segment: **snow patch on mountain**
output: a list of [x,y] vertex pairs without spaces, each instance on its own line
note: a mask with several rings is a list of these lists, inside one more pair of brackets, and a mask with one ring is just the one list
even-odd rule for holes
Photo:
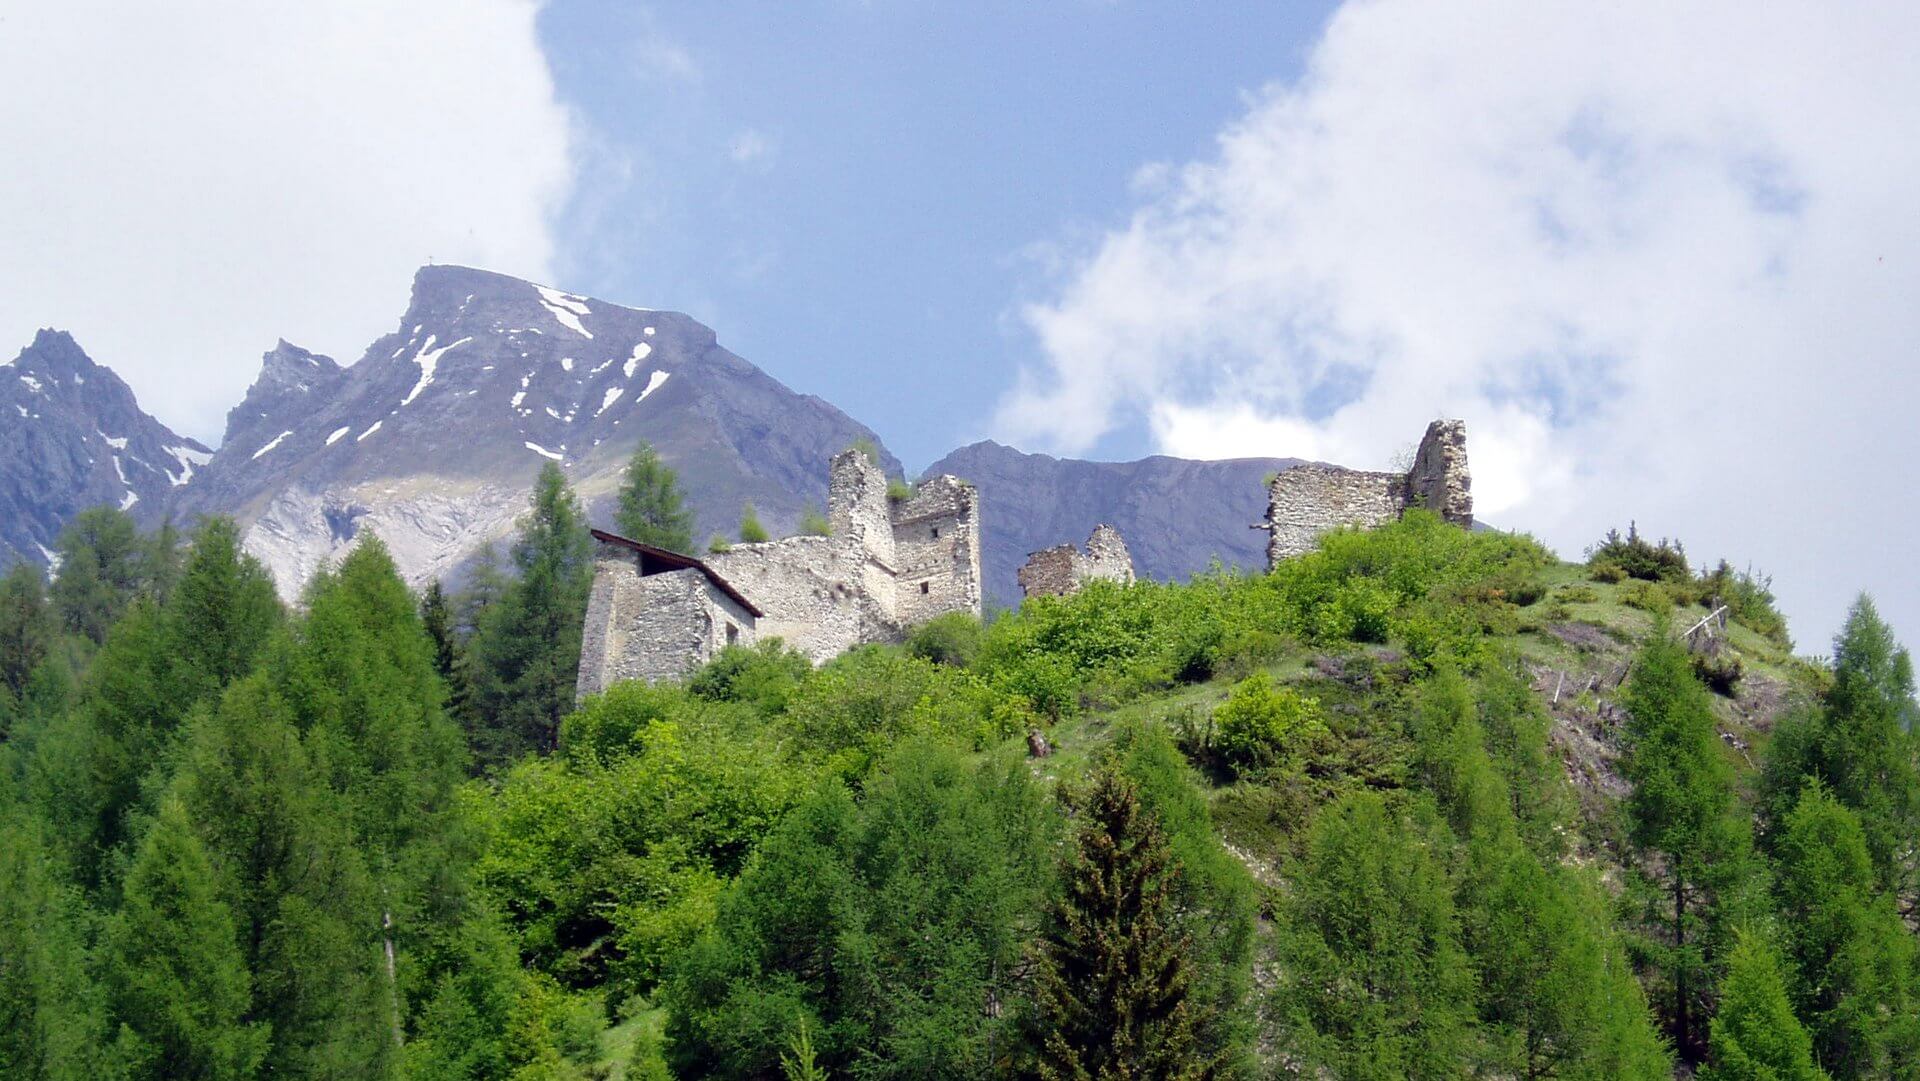
[[427,387],[433,383],[439,359],[448,352],[471,341],[471,337],[466,337],[435,350],[431,348],[437,339],[431,335],[415,359],[421,369],[419,379],[400,404],[403,407],[409,404]]
[[251,459],[255,460],[274,449],[288,436],[294,433],[290,430],[284,431],[252,454]]

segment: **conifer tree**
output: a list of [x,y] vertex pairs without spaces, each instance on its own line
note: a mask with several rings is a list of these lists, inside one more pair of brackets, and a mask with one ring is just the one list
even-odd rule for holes
[[454,601],[455,630],[462,640],[469,642],[478,631],[486,611],[502,598],[510,582],[500,568],[498,550],[492,542],[487,542],[477,551],[466,583]]
[[535,483],[530,513],[523,519],[511,556],[518,576],[485,615],[475,643],[478,701],[483,720],[475,736],[477,757],[496,764],[529,750],[550,751],[556,746],[559,720],[573,707],[585,607],[592,580],[591,543],[578,502],[557,466],[548,463]]
[[739,538],[742,543],[757,543],[767,541],[770,535],[760,520],[753,504],[749,502],[744,505],[739,530]]
[[1200,1052],[1194,1032],[1203,1021],[1189,997],[1188,951],[1192,946],[1174,902],[1175,877],[1170,850],[1159,823],[1143,809],[1136,786],[1111,764],[1097,770],[1078,808],[1083,818],[1044,939],[1043,965],[1036,998],[1041,1035],[1040,1076],[1045,1079],[1138,1078],[1196,1079],[1216,1077],[1219,1063]]
[[50,591],[64,627],[97,643],[104,641],[109,628],[145,585],[146,557],[141,540],[131,518],[115,508],[102,506],[83,510],[68,523],[55,543],[61,570]]
[[1776,883],[1787,956],[1799,978],[1791,981],[1822,1065],[1838,1077],[1887,1076],[1889,1061],[1909,1048],[1914,1024],[1911,991],[1916,950],[1889,897],[1878,888],[1874,867],[1858,818],[1816,779],[1808,782],[1794,811],[1788,816],[1778,846]]
[[693,514],[685,506],[674,470],[664,464],[652,446],[643,440],[636,448],[624,471],[615,518],[616,527],[622,535],[637,541],[677,552],[691,552],[693,544]]
[[1763,786],[1770,832],[1774,832],[1798,803],[1804,777],[1817,777],[1840,803],[1852,810],[1859,820],[1881,889],[1894,895],[1908,911],[1920,903],[1920,856],[1914,838],[1920,835],[1920,738],[1915,735],[1914,675],[1910,654],[1900,646],[1868,596],[1858,597],[1834,643],[1834,682],[1819,710],[1784,723],[1771,745]]
[[1662,630],[1637,655],[1625,698],[1629,716],[1622,773],[1634,787],[1625,804],[1629,836],[1641,859],[1638,891],[1646,921],[1656,932],[1647,945],[1665,982],[1663,1001],[1669,1033],[1682,1056],[1696,1063],[1705,1051],[1705,1022],[1733,934],[1753,899],[1754,874],[1749,827],[1738,811],[1732,771],[1721,750],[1706,689],[1696,680],[1684,650]]
[[0,690],[16,699],[25,693],[29,679],[52,647],[58,630],[47,598],[43,576],[36,567],[22,561],[16,563],[0,583]]
[[422,625],[433,647],[434,668],[446,687],[446,714],[465,730],[471,707],[470,668],[465,659],[465,647],[456,628],[453,604],[447,598],[440,581],[436,579],[428,587],[421,601],[420,614]]
[[0,792],[0,1076],[41,1081],[88,1081],[113,1075],[102,1051],[107,1041],[103,1004],[87,969],[86,916],[76,891],[64,884],[64,869],[40,822],[7,806],[5,794]]
[[251,978],[240,952],[238,931],[215,871],[179,800],[167,800],[148,832],[123,886],[123,900],[107,934],[107,974],[112,1015],[118,1025],[116,1049],[134,1078],[226,1080],[251,1077],[264,1057],[269,1032],[245,1019],[251,1005]]
[[183,572],[185,554],[183,550],[181,533],[170,513],[162,521],[158,529],[144,539],[144,575],[146,592],[162,605],[168,601]]
[[1472,1047],[1476,1000],[1474,976],[1460,943],[1458,917],[1431,828],[1409,817],[1391,816],[1380,795],[1360,790],[1319,811],[1281,920],[1285,959],[1278,1003],[1301,1054],[1312,1064],[1342,1079],[1456,1078]]
[[1741,933],[1729,959],[1727,976],[1720,995],[1720,1006],[1711,1023],[1708,1064],[1698,1074],[1702,1081],[1827,1081],[1827,1074],[1814,1063],[1810,1037],[1795,1016],[1788,999],[1778,960],[1771,946],[1756,933]]

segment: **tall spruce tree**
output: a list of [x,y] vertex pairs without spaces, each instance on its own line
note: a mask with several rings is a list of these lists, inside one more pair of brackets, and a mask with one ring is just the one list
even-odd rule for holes
[[132,1078],[234,1081],[253,1076],[265,1056],[269,1031],[246,1019],[251,1006],[251,976],[242,957],[237,927],[215,869],[178,800],[165,800],[126,877],[122,902],[108,929],[106,968],[111,1014],[117,1026],[116,1051]]
[[15,564],[0,583],[0,690],[17,699],[25,693],[30,678],[54,644],[58,628],[47,598],[44,579],[38,568],[22,561]]
[[684,506],[684,497],[679,488],[675,471],[664,464],[651,444],[644,441],[637,446],[624,471],[615,518],[616,526],[621,534],[631,539],[677,552],[692,552],[694,514]]
[[1629,716],[1621,774],[1634,786],[1625,806],[1630,838],[1640,859],[1635,889],[1651,934],[1645,944],[1664,985],[1660,1000],[1670,1036],[1683,1057],[1697,1063],[1706,1053],[1706,1023],[1736,927],[1745,920],[1756,883],[1750,829],[1738,806],[1732,769],[1720,747],[1707,690],[1695,678],[1687,654],[1661,630],[1637,654],[1625,698]]
[[428,585],[420,604],[421,623],[432,645],[434,667],[446,688],[446,714],[465,731],[471,707],[470,668],[465,659],[465,646],[455,625],[454,605],[447,597],[438,579]]
[[1920,736],[1915,735],[1915,684],[1911,656],[1898,642],[1868,596],[1858,597],[1834,643],[1834,679],[1820,709],[1785,722],[1770,745],[1763,791],[1770,834],[1798,804],[1803,779],[1817,777],[1840,803],[1852,810],[1859,820],[1881,889],[1895,896],[1910,916],[1920,905],[1920,776]]
[[1859,819],[1817,780],[1809,780],[1777,846],[1776,888],[1787,956],[1798,979],[1789,981],[1813,1037],[1818,1062],[1837,1078],[1900,1076],[1913,1050],[1915,941],[1900,921],[1891,897],[1880,889]]
[[511,557],[517,576],[497,603],[487,609],[474,644],[480,727],[474,734],[477,758],[501,764],[529,750],[550,751],[556,746],[560,719],[573,707],[583,622],[592,577],[591,543],[579,504],[558,467],[548,462],[535,482],[529,514],[522,519]]
[[1810,1037],[1793,1013],[1776,953],[1763,937],[1755,933],[1741,933],[1731,953],[1719,1010],[1711,1022],[1709,1062],[1698,1074],[1702,1081],[1827,1081],[1828,1075],[1814,1063]]
[[1158,821],[1143,808],[1136,785],[1113,764],[1098,769],[1077,808],[1082,819],[1043,940],[1043,963],[1035,1000],[1041,1037],[1039,1073],[1047,1081],[1136,1078],[1199,1079],[1218,1076],[1219,1060],[1202,1052],[1195,1031],[1207,1021],[1189,997],[1191,941],[1175,903],[1177,880],[1170,847]]
[[44,834],[42,824],[19,809],[6,807],[6,795],[0,792],[0,1076],[31,1081],[87,1081],[112,1076],[112,1064],[104,1052],[108,1034],[98,988],[89,971],[88,917],[77,891],[67,885],[64,865]]
[[131,518],[115,508],[102,506],[83,510],[68,523],[55,543],[61,570],[52,587],[53,600],[66,630],[102,643],[110,627],[146,584],[147,558],[142,541]]
[[1363,791],[1344,796],[1319,812],[1280,919],[1284,959],[1277,1006],[1290,1029],[1296,1050],[1310,1065],[1347,1079],[1454,1078],[1472,1051],[1477,1004],[1474,974],[1460,942],[1458,917],[1441,853],[1446,850],[1437,825],[1391,813],[1379,794]]

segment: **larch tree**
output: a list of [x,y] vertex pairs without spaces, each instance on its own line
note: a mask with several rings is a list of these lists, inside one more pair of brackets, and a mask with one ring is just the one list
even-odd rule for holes
[[637,446],[624,471],[615,516],[616,527],[621,534],[636,541],[677,552],[691,552],[693,545],[693,514],[685,505],[675,471],[663,462],[651,444],[643,441]]

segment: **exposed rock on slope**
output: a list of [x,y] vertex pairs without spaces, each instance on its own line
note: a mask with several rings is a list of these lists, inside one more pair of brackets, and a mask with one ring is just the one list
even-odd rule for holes
[[68,333],[41,329],[30,346],[0,368],[0,565],[18,558],[47,566],[59,531],[81,509],[104,504],[141,512],[156,510],[208,460],[210,452],[198,442],[178,435],[140,409],[131,389],[113,371],[92,361]]
[[743,503],[751,499],[776,533],[791,528],[807,501],[824,508],[824,462],[858,438],[879,441],[871,431],[815,396],[797,394],[717,344],[714,331],[679,313],[628,308],[479,270],[441,266],[420,269],[399,330],[380,339],[349,369],[283,342],[266,355],[261,375],[230,419],[220,451],[178,501],[180,511],[233,513],[246,529],[246,546],[269,565],[289,596],[323,563],[344,553],[364,529],[378,533],[414,585],[456,570],[479,544],[508,535],[541,464],[559,461],[598,522],[608,522],[621,468],[639,439],[651,441],[678,472],[697,518],[698,537],[735,530]]
[[1248,527],[1265,519],[1267,476],[1301,463],[1297,458],[1270,458],[1194,461],[1157,456],[1126,463],[1100,463],[1029,454],[987,441],[960,448],[928,467],[927,474],[950,473],[973,482],[980,492],[983,559],[989,600],[1016,606],[1022,597],[1015,574],[1030,552],[1085,537],[1097,523],[1113,523],[1125,538],[1138,574],[1155,579],[1182,579],[1206,568],[1215,556],[1228,566],[1264,569],[1266,534]]

